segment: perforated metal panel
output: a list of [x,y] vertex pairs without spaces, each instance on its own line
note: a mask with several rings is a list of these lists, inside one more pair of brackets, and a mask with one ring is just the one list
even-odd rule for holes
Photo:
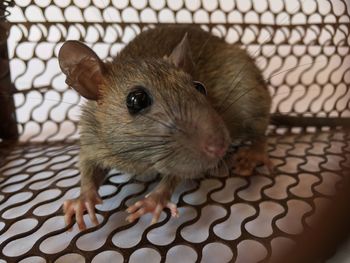
[[[349,40],[350,7],[347,1],[315,1],[311,0],[289,1],[134,1],[16,1],[8,18],[11,26],[8,39],[11,79],[21,143],[2,143],[0,150],[1,161],[0,172],[0,258],[10,262],[84,262],[107,262],[112,259],[116,262],[230,262],[267,262],[282,256],[313,223],[332,200],[348,175],[346,171],[350,157],[350,140],[348,132],[339,126],[348,125],[350,113],[349,98],[350,71]],[[248,178],[226,173],[182,184],[173,197],[180,210],[180,219],[170,218],[170,213],[164,212],[159,223],[149,227],[150,217],[146,216],[131,225],[126,222],[126,206],[141,198],[156,185],[158,177],[135,177],[113,171],[99,191],[105,202],[97,207],[100,225],[79,233],[75,224],[71,233],[64,225],[61,207],[62,201],[79,195],[79,173],[77,163],[79,148],[77,122],[81,100],[77,94],[66,86],[57,62],[57,54],[60,46],[66,39],[78,39],[88,44],[104,59],[109,59],[142,30],[158,23],[196,23],[231,42],[240,43],[247,49],[263,72],[273,99],[273,118],[276,122],[269,131],[269,152],[275,167],[275,175],[269,176],[261,169],[253,176]],[[290,123],[289,127],[281,127],[282,123]]]
[[[11,77],[17,90],[15,97],[19,127],[22,140],[60,140],[77,134],[77,125],[80,97],[65,85],[63,75],[57,65],[57,56],[59,48],[66,39],[78,39],[90,45],[102,59],[110,58],[114,55],[140,31],[157,23],[200,23],[203,27],[224,38],[228,41],[242,44],[256,60],[263,72],[274,100],[272,112],[313,116],[349,117],[348,99],[350,78],[349,67],[349,7],[345,1],[315,1],[311,0],[297,1],[211,1],[130,1],[104,1],[54,1],[19,1],[11,10],[12,14],[8,19],[13,23],[10,31],[9,46]],[[244,78],[244,69],[239,77]]]

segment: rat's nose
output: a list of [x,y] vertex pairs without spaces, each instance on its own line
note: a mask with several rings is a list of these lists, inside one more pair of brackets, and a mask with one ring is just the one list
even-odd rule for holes
[[225,138],[210,138],[212,139],[208,139],[202,148],[204,153],[209,157],[214,158],[221,158],[225,155],[228,148],[228,143],[223,139]]

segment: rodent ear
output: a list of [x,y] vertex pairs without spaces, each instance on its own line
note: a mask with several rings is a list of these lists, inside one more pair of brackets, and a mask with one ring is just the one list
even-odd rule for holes
[[58,55],[59,64],[61,69],[66,76],[66,83],[70,86],[74,88],[79,94],[88,99],[93,100],[98,100],[100,97],[99,86],[104,83],[103,70],[103,63],[98,57],[94,51],[85,45],[78,41],[70,41],[65,42],[61,48]]
[[194,68],[194,64],[193,62],[192,55],[188,39],[188,34],[186,33],[181,41],[173,50],[171,54],[168,59],[176,66],[183,69],[185,71],[190,74],[191,74]]

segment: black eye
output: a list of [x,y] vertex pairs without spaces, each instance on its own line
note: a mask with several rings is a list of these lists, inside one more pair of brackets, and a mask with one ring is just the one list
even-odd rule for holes
[[196,89],[200,92],[205,95],[207,95],[207,92],[204,86],[201,82],[197,81],[193,81],[193,83]]
[[145,90],[142,86],[136,86],[135,89],[128,94],[126,100],[126,104],[130,114],[135,114],[141,111],[146,108],[152,104],[152,100],[150,96]]

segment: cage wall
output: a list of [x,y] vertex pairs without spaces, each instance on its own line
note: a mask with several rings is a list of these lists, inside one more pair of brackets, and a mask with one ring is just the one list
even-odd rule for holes
[[[238,43],[247,49],[263,72],[273,98],[272,113],[279,114],[326,117],[349,117],[349,106],[348,102],[350,77],[349,66],[349,4],[345,1],[314,1],[310,0],[302,1],[242,1],[114,1],[18,1],[12,9],[9,19],[11,26],[8,43],[10,59],[11,77],[16,89],[15,100],[21,140],[26,141],[58,140],[66,138],[77,138],[77,124],[81,99],[77,93],[67,87],[57,61],[58,50],[64,41],[70,39],[80,40],[92,47],[102,59],[110,59],[142,30],[158,23],[195,23],[232,43]],[[244,78],[244,71],[238,78]]]

